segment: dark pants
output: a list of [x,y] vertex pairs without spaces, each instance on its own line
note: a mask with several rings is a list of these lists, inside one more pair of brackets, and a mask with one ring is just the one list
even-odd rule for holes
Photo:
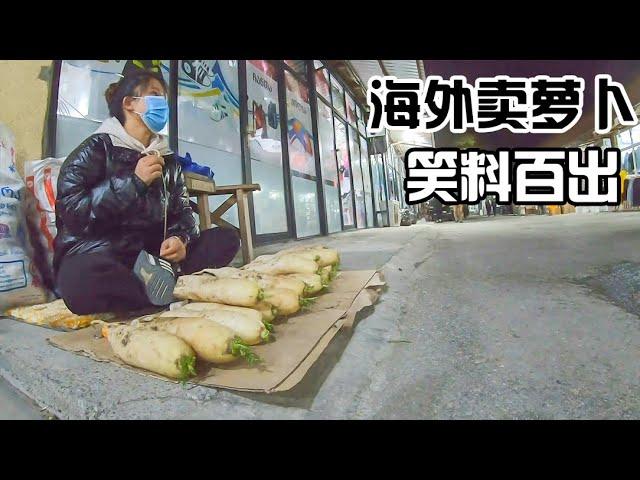
[[[73,313],[80,314],[133,311],[153,307],[147,299],[143,284],[133,273],[131,266],[123,262],[108,252],[99,252],[69,256],[62,259],[57,276],[57,288],[66,305]],[[181,264],[181,274],[189,274],[207,268],[218,268],[228,265],[239,250],[240,240],[235,230],[219,228],[214,228],[201,231],[200,237],[192,242],[187,248],[187,256]]]

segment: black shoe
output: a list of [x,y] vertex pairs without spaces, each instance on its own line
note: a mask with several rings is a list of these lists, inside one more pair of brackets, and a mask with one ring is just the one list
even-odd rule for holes
[[168,261],[154,256],[143,250],[139,255],[134,266],[133,273],[140,279],[144,285],[147,296],[151,304],[158,306],[163,306],[168,305],[174,301],[173,293],[176,282],[176,277],[172,267]]

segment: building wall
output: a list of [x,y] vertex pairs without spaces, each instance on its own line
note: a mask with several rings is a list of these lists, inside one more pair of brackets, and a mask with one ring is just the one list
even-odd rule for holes
[[0,120],[10,128],[16,137],[17,165],[22,175],[24,161],[42,158],[42,146],[49,91],[49,73],[41,78],[42,67],[51,67],[52,60],[11,61],[3,60],[0,63]]

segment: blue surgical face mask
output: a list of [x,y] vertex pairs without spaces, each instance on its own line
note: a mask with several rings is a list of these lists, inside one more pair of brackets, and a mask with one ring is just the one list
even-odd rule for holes
[[169,109],[167,99],[163,96],[145,96],[143,97],[132,97],[138,99],[144,99],[146,106],[146,110],[144,113],[136,112],[135,113],[139,114],[145,124],[152,132],[157,133],[163,130],[167,123],[169,118]]

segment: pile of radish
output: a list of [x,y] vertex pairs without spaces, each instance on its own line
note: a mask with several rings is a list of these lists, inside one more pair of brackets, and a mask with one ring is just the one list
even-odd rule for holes
[[241,358],[251,365],[262,360],[252,350],[252,346],[273,340],[273,323],[277,318],[295,314],[314,300],[313,296],[322,292],[336,276],[339,266],[339,256],[336,250],[321,246],[303,247],[299,246],[281,251],[273,255],[262,255],[240,269],[230,267],[211,269],[179,277],[173,295],[183,302],[162,313],[139,318],[129,324],[96,322],[102,326],[102,335],[107,338],[115,355],[127,364],[182,381],[196,375],[196,361],[201,360],[214,364],[224,364]]

